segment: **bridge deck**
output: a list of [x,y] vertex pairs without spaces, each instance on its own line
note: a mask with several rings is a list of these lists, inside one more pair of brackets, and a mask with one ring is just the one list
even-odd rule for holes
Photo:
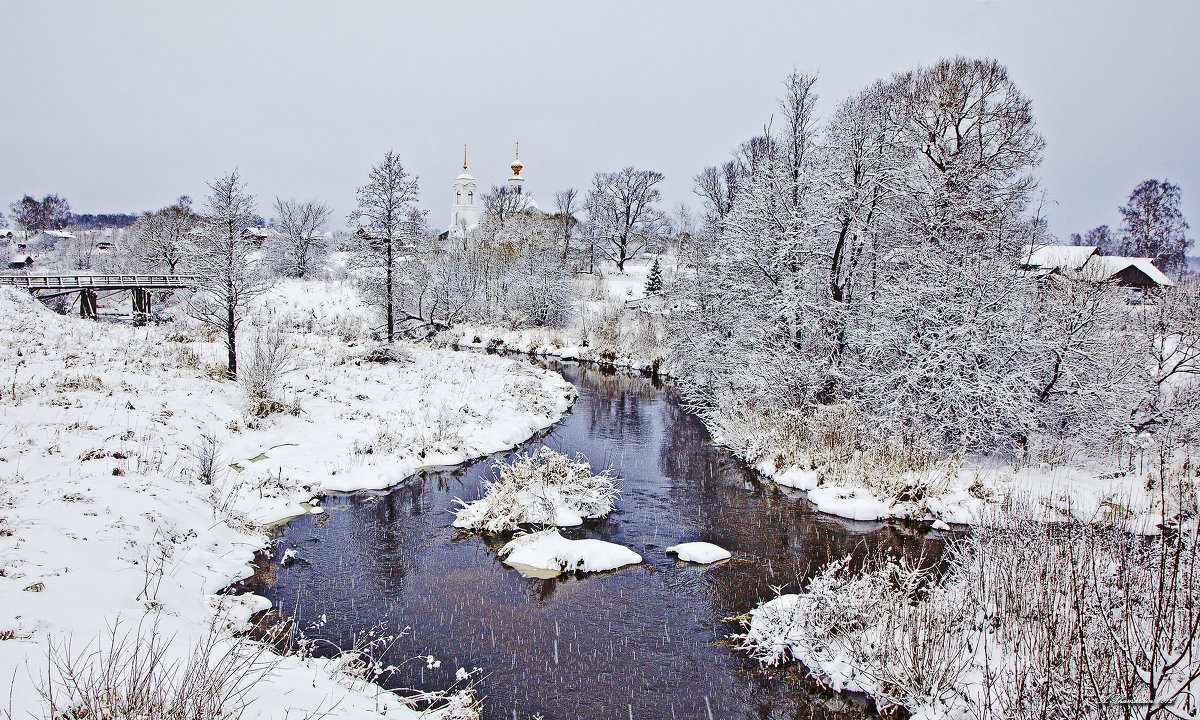
[[53,291],[65,291],[89,289],[96,291],[171,289],[193,288],[200,282],[199,276],[189,275],[0,275],[0,286],[14,286],[36,292],[40,290]]

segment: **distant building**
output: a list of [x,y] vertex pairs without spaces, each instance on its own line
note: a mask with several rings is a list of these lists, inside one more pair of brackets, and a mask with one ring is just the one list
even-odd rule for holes
[[17,270],[27,269],[33,265],[33,259],[30,255],[18,254],[12,256],[8,265],[8,269]]
[[242,230],[242,239],[251,243],[257,247],[261,247],[267,239],[274,235],[274,231],[269,228],[263,227],[248,227]]
[[1086,276],[1093,275],[1097,280],[1114,282],[1120,286],[1143,289],[1175,286],[1173,282],[1153,264],[1149,258],[1136,258],[1099,255],[1095,246],[1026,245],[1022,250],[1019,264],[1022,269],[1042,276],[1054,273],[1078,273]]
[[[459,237],[478,227],[480,217],[479,203],[480,199],[478,185],[475,177],[467,172],[466,149],[464,145],[463,172],[453,180],[453,194],[450,212],[450,224],[447,234]],[[540,210],[536,202],[525,190],[525,177],[520,174],[524,167],[519,158],[519,144],[516,145],[513,163],[509,166],[513,173],[506,181],[508,190],[522,197],[520,205],[523,210]]]

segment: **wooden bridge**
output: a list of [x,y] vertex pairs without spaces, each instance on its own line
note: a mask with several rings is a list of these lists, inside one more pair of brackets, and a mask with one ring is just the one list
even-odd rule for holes
[[151,310],[150,291],[195,288],[201,280],[200,276],[188,275],[0,275],[0,286],[11,286],[27,290],[40,299],[44,300],[79,292],[80,316],[87,318],[95,318],[99,293],[131,292],[133,314],[149,314]]

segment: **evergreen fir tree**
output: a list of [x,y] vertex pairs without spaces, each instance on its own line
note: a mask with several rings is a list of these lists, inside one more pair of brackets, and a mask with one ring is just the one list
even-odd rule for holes
[[652,266],[645,285],[645,294],[650,295],[660,292],[663,288],[662,274],[660,265],[660,261],[657,257]]

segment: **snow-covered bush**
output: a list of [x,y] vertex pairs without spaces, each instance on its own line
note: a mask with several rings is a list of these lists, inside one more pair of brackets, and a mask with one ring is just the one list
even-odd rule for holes
[[294,369],[296,348],[284,334],[273,328],[268,328],[256,336],[243,350],[243,359],[238,380],[245,393],[249,412],[252,416],[262,418],[284,409],[283,403],[276,397],[283,376]]
[[486,492],[482,498],[472,503],[459,500],[462,507],[456,511],[455,527],[475,529],[491,533],[511,531],[523,524],[548,525],[563,527],[579,525],[586,519],[603,517],[612,511],[615,498],[619,491],[608,471],[593,475],[590,465],[581,455],[573,459],[543,446],[539,453],[519,454],[513,461],[496,465],[496,479],[486,483]]

